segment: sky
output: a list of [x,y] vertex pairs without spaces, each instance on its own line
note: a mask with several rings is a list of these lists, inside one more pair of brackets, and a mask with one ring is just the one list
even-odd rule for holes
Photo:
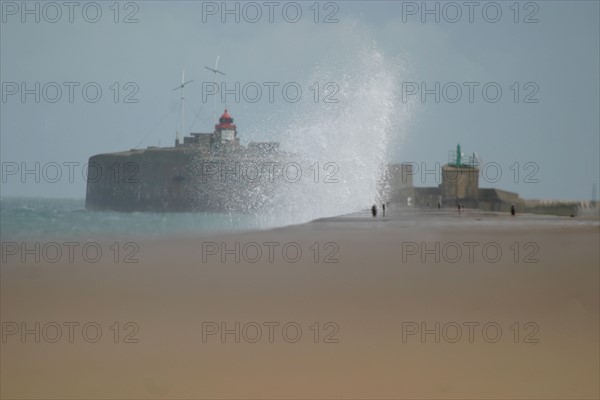
[[[465,155],[476,153],[482,168],[481,186],[513,191],[528,199],[590,200],[600,180],[600,1],[476,2],[344,1],[328,2],[203,2],[199,1],[79,2],[2,1],[0,33],[0,76],[2,84],[0,119],[1,196],[85,198],[85,163],[95,154],[155,146],[172,146],[180,123],[180,84],[183,69],[191,83],[185,86],[184,133],[211,131],[214,104],[219,114],[226,106],[234,118],[242,145],[254,141],[279,141],[283,147],[317,153],[323,162],[374,153],[365,149],[364,141],[351,139],[359,134],[372,138],[372,146],[383,151],[387,162],[410,162],[418,166],[414,178],[415,186],[435,186],[440,180],[439,167],[448,161],[448,154],[459,142]],[[217,75],[216,88],[226,90],[225,101],[211,92],[215,87],[213,74],[204,67],[214,67],[216,57],[225,76]]]

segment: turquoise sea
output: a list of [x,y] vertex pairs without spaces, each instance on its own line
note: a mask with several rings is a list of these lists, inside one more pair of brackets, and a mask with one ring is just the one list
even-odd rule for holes
[[56,199],[20,197],[0,197],[0,237],[4,240],[55,238],[97,239],[119,237],[154,238],[192,234],[240,231],[263,229],[274,227],[279,225],[262,217],[239,214],[183,213],[149,213],[143,212],[125,213],[105,211],[86,211],[84,199]]

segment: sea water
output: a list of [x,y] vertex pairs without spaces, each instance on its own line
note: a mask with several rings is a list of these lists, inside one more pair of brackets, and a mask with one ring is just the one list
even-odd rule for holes
[[254,215],[206,213],[154,213],[140,212],[126,213],[106,211],[91,211],[85,209],[85,201],[81,199],[56,199],[7,197],[0,199],[0,239],[5,240],[27,240],[47,238],[58,239],[62,238],[83,239],[95,239],[119,237],[137,237],[158,238],[170,236],[195,235],[203,233],[212,233],[242,231],[271,228],[279,225],[274,221]]

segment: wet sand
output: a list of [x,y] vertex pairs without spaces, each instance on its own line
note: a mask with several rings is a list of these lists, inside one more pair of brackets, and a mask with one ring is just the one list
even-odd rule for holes
[[[1,312],[2,328],[0,393],[2,398],[145,398],[322,398],[522,398],[599,398],[599,306],[600,227],[597,221],[568,218],[464,212],[399,212],[373,218],[366,214],[334,218],[267,231],[159,240],[118,239],[119,254],[101,242],[102,256],[95,264],[75,249],[72,263],[65,255],[55,263],[49,262],[51,248],[38,264],[30,254],[23,263],[19,254],[8,256],[1,268]],[[123,248],[131,241],[139,247]]]

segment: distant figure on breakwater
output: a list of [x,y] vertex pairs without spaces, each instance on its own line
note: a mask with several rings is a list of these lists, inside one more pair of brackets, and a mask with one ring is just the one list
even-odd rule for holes
[[515,216],[516,212],[514,204],[512,205],[511,206],[511,215],[514,216]]
[[384,202],[382,205],[382,216],[385,217],[386,206]]
[[376,205],[373,205],[371,209],[372,215],[374,217],[378,216],[377,215],[377,209]]

